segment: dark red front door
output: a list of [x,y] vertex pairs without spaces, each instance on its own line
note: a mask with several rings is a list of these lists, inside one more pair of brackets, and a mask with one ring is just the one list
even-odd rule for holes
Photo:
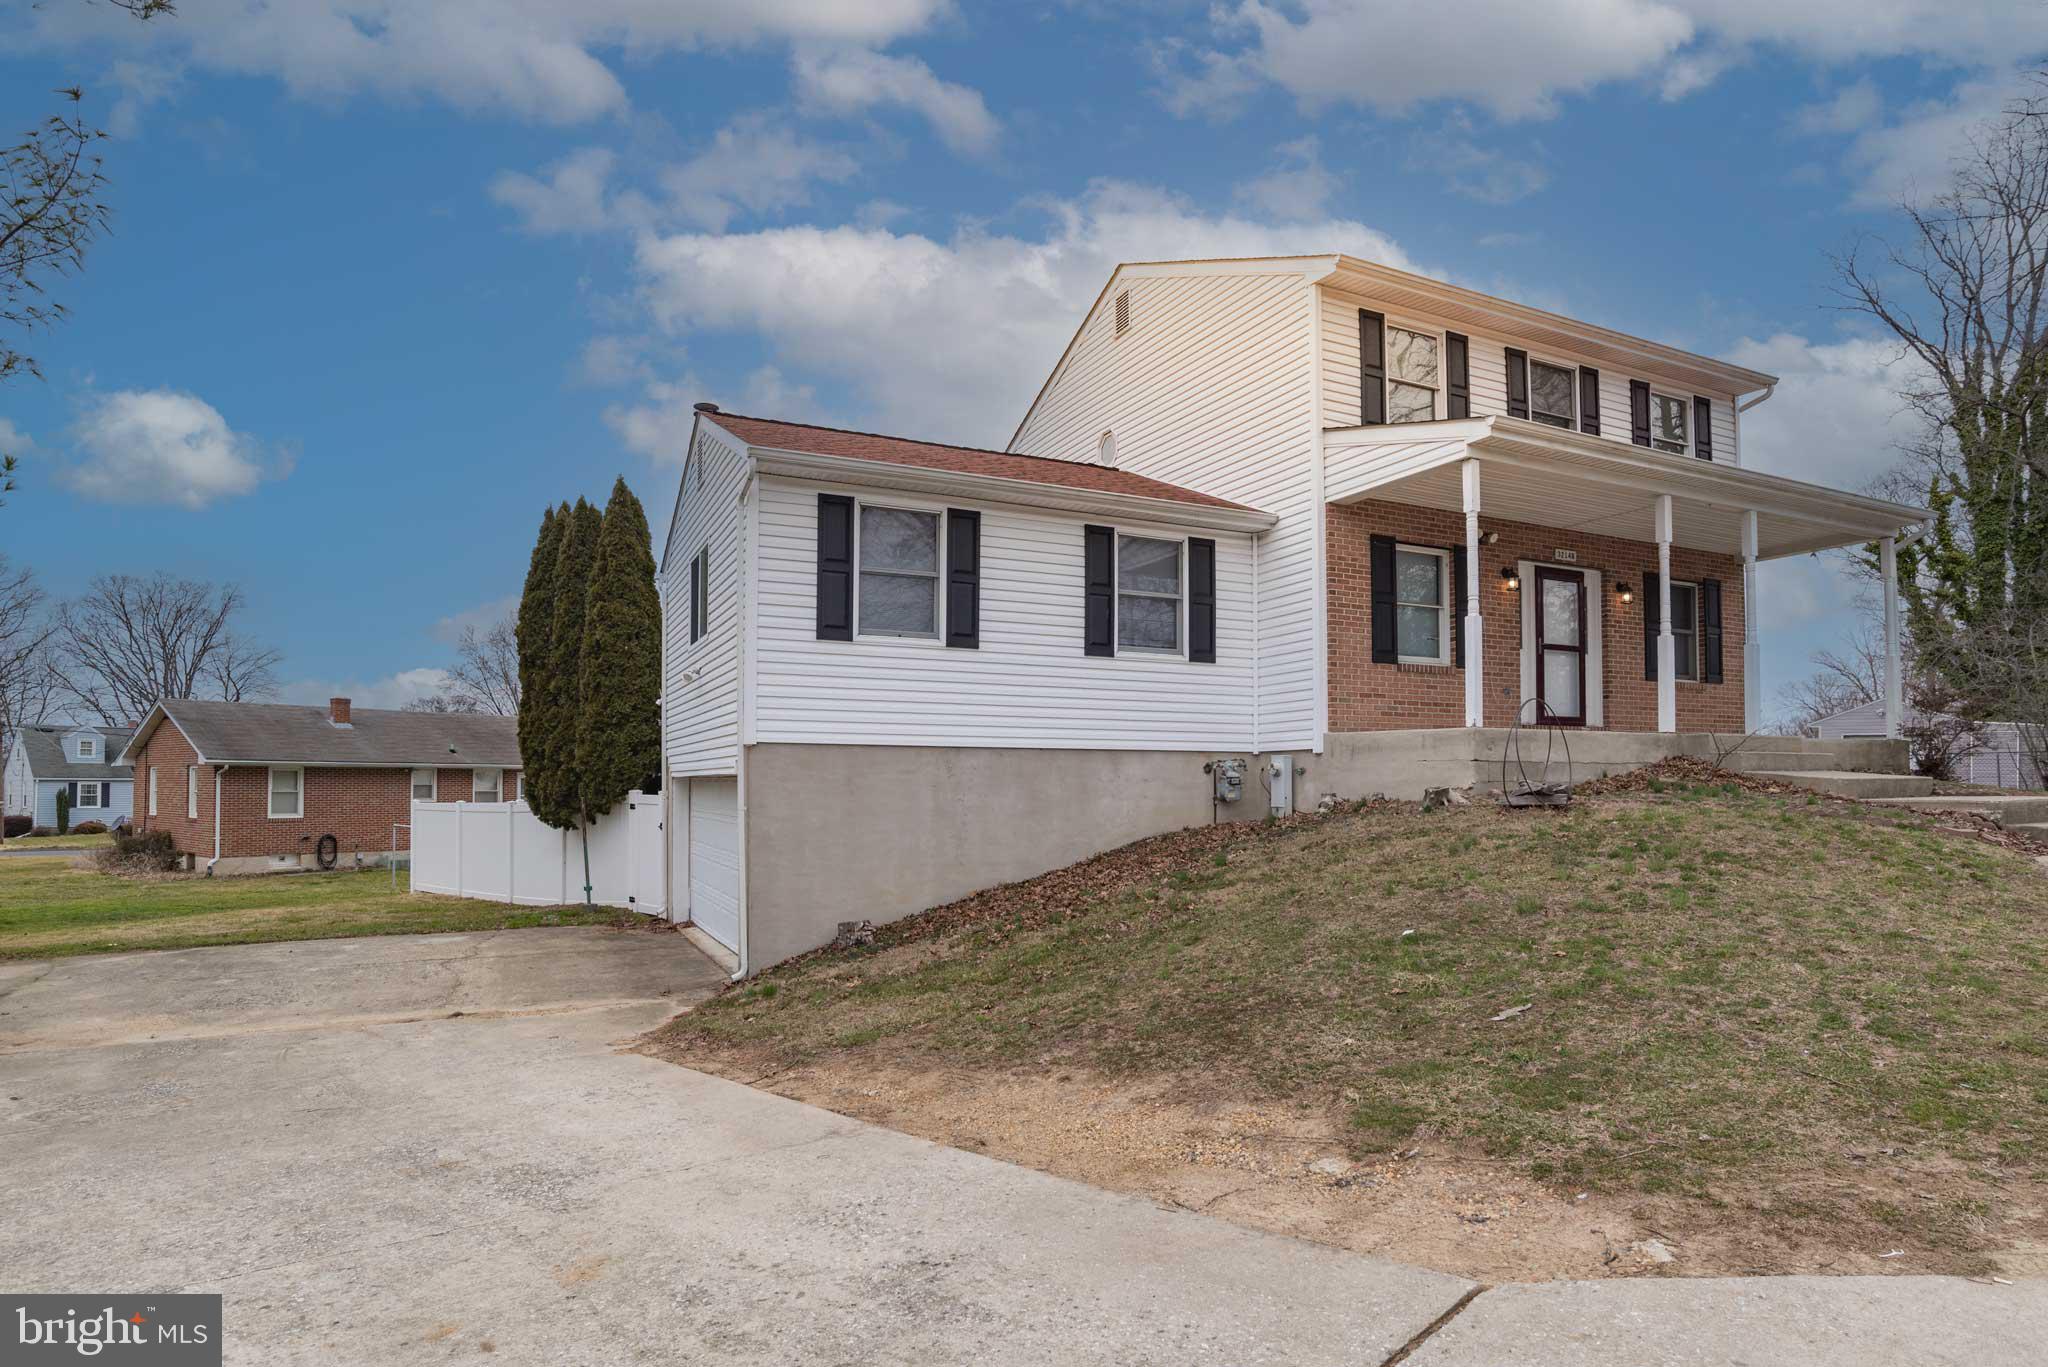
[[1585,716],[1587,642],[1586,637],[1585,582],[1581,572],[1539,566],[1536,576],[1536,677],[1539,719],[1563,725],[1584,725]]

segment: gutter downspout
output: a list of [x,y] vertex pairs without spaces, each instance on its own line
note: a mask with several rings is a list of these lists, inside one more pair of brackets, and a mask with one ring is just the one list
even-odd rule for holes
[[214,853],[205,870],[207,876],[211,878],[215,867],[222,858],[222,822],[221,818],[222,778],[231,765],[217,765],[215,769],[215,781],[214,804],[215,808],[214,827]]

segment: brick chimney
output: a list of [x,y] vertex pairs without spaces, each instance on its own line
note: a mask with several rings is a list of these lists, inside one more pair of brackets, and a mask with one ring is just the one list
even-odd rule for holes
[[346,697],[334,697],[329,700],[329,717],[331,725],[340,726],[351,726],[351,700]]

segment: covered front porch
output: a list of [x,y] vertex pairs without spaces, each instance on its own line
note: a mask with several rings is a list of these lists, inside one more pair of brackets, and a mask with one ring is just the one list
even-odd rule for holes
[[[1883,564],[1890,718],[1902,715],[1895,546],[1929,517],[1925,510],[1513,418],[1484,417],[1326,430],[1322,487],[1330,542],[1331,732],[1439,726],[1498,727],[1546,719],[1589,730],[1748,733],[1764,724],[1756,568],[1762,561],[1877,541]],[[1428,654],[1431,557],[1444,568],[1437,597],[1444,629],[1437,655]],[[1370,657],[1347,661],[1341,645],[1362,635],[1370,641]],[[1370,587],[1370,625],[1345,621]]]

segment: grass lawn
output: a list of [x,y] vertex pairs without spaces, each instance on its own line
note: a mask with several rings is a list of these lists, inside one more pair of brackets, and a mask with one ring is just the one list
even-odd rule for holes
[[2024,1218],[2038,1241],[2048,1156],[2048,881],[2028,858],[1916,817],[1842,803],[1700,785],[1577,801],[1568,811],[1510,813],[1482,805],[1427,815],[1400,803],[1243,833],[1187,832],[883,929],[875,946],[787,964],[677,1020],[661,1043],[671,1056],[741,1077],[811,1066],[847,1078],[924,1067],[962,1078],[1098,1081],[1191,1105],[1240,1101],[1315,1120],[1361,1165],[1423,1144],[1571,1201],[1580,1191],[1778,1237],[1912,1248],[1918,1261],[1866,1265],[1872,1270],[1970,1270]]
[[408,893],[406,874],[401,870],[395,894],[387,870],[227,878],[130,879],[113,877],[67,859],[12,857],[0,861],[0,959],[35,958],[118,951],[354,936],[609,922],[615,913],[609,909],[509,907],[480,901]]
[[109,833],[88,834],[82,835],[73,833],[62,835],[12,837],[0,844],[0,850],[62,850],[95,849],[111,845],[113,836]]

